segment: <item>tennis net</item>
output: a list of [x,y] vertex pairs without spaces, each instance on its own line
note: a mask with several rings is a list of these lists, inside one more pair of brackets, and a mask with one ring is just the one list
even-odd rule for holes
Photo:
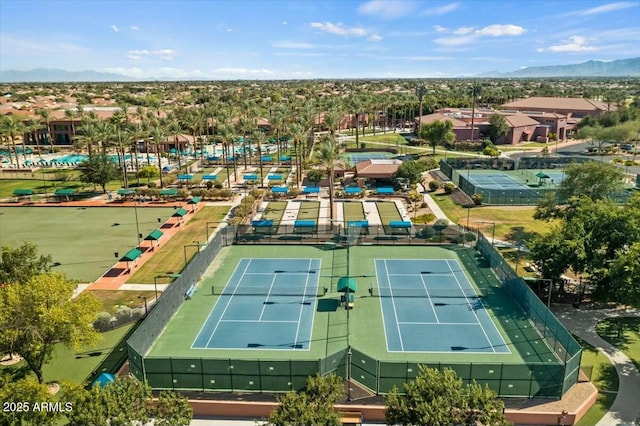
[[462,299],[476,299],[484,297],[478,294],[474,289],[464,289],[462,290],[458,288],[452,289],[432,289],[421,287],[393,287],[391,288],[372,288],[370,291],[373,296],[384,297],[392,297],[397,298],[401,297],[416,298],[447,299],[453,299],[457,298]]
[[235,287],[229,288],[225,286],[212,286],[212,295],[218,295],[241,296],[258,296],[269,297],[273,296],[304,297],[312,298],[324,296],[327,293],[328,289],[324,287],[310,287],[306,288],[303,286],[279,286],[271,288],[262,286],[247,286],[243,285]]

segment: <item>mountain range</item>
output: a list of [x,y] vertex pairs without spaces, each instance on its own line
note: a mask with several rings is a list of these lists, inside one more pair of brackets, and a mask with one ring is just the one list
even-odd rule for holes
[[[481,73],[472,77],[479,78],[530,78],[573,77],[640,77],[640,57],[605,62],[593,60],[577,64],[527,67],[515,71],[507,72],[494,71]],[[35,82],[128,82],[141,80],[119,74],[102,72],[93,70],[77,71],[69,71],[58,69],[38,68],[28,71],[8,70],[0,71],[0,83]],[[142,80],[146,81],[165,80],[169,81],[174,79],[160,79],[152,77]],[[198,80],[206,80],[204,77]]]

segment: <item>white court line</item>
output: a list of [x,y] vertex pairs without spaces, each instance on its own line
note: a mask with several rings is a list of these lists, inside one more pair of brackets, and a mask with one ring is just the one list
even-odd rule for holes
[[[308,286],[309,276],[311,274],[307,274],[307,277],[306,277],[304,290],[302,298],[302,302],[303,302],[300,307],[300,310],[298,318],[298,324],[296,328],[295,340],[294,341],[293,347],[295,348],[297,344],[302,314],[306,305],[304,305],[305,300],[307,296],[306,295],[306,291]],[[308,264],[309,270],[310,270],[312,262],[312,259],[309,259],[309,266]]]
[[230,303],[233,299],[237,290],[240,286],[240,283],[251,263],[252,259],[249,259],[248,263],[244,270],[242,275],[238,281],[232,293],[227,302],[218,322],[215,327],[208,341],[206,346],[208,347],[210,342],[218,328],[220,324],[220,320],[223,319],[226,312],[230,304]]
[[267,294],[265,299],[263,303],[262,309],[259,317],[259,321],[261,321],[265,310],[267,306],[267,301],[268,301],[271,294],[272,289],[275,283],[276,278],[277,274],[273,274],[273,277]]
[[[390,273],[389,276],[409,276],[422,275],[424,274],[406,273]],[[432,276],[449,276],[452,274],[448,273],[430,273],[427,275]]]
[[[216,302],[213,307],[212,307],[210,312],[206,319],[203,323],[194,341],[197,340],[200,335],[207,324],[208,324],[211,317],[220,298],[218,298]],[[230,279],[235,275],[239,268],[241,263],[246,258],[241,258],[236,265],[233,272],[230,277]],[[191,347],[192,349],[193,347],[193,343]],[[229,282],[227,282],[228,286]],[[223,292],[224,294],[224,290],[223,288]]]
[[387,351],[389,352],[389,342],[388,337],[386,331],[386,324],[384,316],[384,309],[382,301],[382,297],[380,297],[380,291],[381,287],[380,282],[380,276],[378,273],[377,267],[377,263],[379,259],[374,259],[374,266],[376,278],[376,283],[378,287],[378,298],[380,302],[381,311],[383,319],[383,330],[384,332]]
[[[448,260],[447,259],[447,264],[452,273],[453,274],[457,284],[460,289],[463,293],[466,301],[474,315],[484,334],[488,344],[491,346],[493,352],[495,353],[495,347],[494,347],[478,317],[473,306],[469,301],[458,279],[450,265]],[[484,310],[484,305],[483,308]]]
[[429,300],[429,305],[431,308],[433,312],[436,319],[437,323],[440,323],[439,319],[436,312],[432,299],[428,290],[427,285],[422,274],[419,274],[423,286],[426,292],[427,296]]
[[224,322],[231,323],[235,322],[248,323],[294,323],[298,322],[294,320],[289,321],[285,320],[220,320],[220,322]]
[[400,326],[399,320],[397,314],[397,309],[395,303],[395,299],[393,296],[392,288],[391,283],[389,276],[387,264],[387,260],[386,259],[384,260],[385,266],[385,270],[387,277],[387,281],[389,285],[389,291],[391,298],[392,305],[399,337],[401,347],[402,351],[404,351],[404,347]]
[[480,324],[476,323],[465,323],[443,322],[418,322],[406,321],[404,322],[400,322],[400,324],[417,325],[467,325],[476,326]]

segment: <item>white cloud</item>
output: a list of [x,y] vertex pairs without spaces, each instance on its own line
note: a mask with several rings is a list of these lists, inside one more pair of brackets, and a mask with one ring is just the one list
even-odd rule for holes
[[[595,51],[599,49],[594,46],[587,45],[588,39],[584,37],[574,35],[563,41],[562,44],[554,45],[546,49],[547,50],[554,53],[571,52],[582,52]],[[543,52],[545,49],[540,48],[537,52]]]
[[522,34],[526,31],[524,28],[519,26],[510,24],[504,25],[494,24],[475,31],[476,34],[480,35],[484,35],[496,37],[505,36],[517,36]]
[[131,50],[127,52],[127,59],[138,60],[144,57],[156,57],[168,61],[173,60],[178,51],[171,49],[164,49],[149,51],[151,50],[142,49],[144,50]]
[[312,28],[315,28],[321,31],[326,32],[332,34],[344,36],[354,36],[363,37],[368,35],[367,31],[361,27],[346,27],[341,23],[336,24],[329,22],[319,23],[321,22],[314,22],[310,24]]
[[134,31],[138,31],[139,29],[139,27],[134,25],[131,25],[130,28],[130,30]]
[[638,3],[630,2],[615,2],[595,7],[574,12],[576,15],[585,16],[593,15],[611,12],[625,9],[638,6]]
[[266,69],[255,69],[241,68],[225,67],[212,70],[213,75],[239,76],[237,77],[252,75],[252,76],[259,75],[272,75],[273,71]]
[[428,9],[424,10],[421,14],[424,16],[438,16],[446,14],[454,11],[459,8],[459,4],[457,3],[450,3],[450,4],[438,7]]
[[453,31],[454,37],[442,37],[434,40],[435,43],[444,46],[459,46],[471,43],[482,37],[518,36],[523,34],[526,30],[522,27],[516,25],[508,24],[504,25],[500,24],[494,24],[482,28],[476,29],[472,27],[460,27]]
[[282,25],[286,25],[289,23],[286,21],[282,21]]
[[445,27],[438,25],[434,25],[433,28],[437,33],[444,33],[448,32],[448,29]]
[[110,27],[112,31],[117,33],[118,32],[121,30],[115,25],[111,25]]
[[368,40],[372,41],[377,42],[382,40],[382,37],[376,34],[372,34],[372,35],[368,37]]
[[453,34],[458,35],[465,35],[473,32],[476,29],[473,27],[460,27],[453,31]]
[[416,9],[417,5],[415,2],[406,0],[370,0],[358,6],[358,13],[366,15],[373,15],[380,18],[387,19],[396,19],[410,14]]

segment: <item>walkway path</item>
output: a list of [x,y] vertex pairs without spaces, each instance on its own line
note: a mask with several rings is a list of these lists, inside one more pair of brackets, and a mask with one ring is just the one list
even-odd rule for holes
[[363,203],[363,208],[365,215],[366,219],[368,222],[369,227],[378,226],[382,225],[382,223],[377,206],[375,200],[365,200]]
[[298,214],[299,210],[301,206],[301,201],[297,200],[298,201],[288,201],[279,226],[289,226],[293,227]]
[[552,310],[567,328],[579,337],[595,347],[611,361],[616,369],[619,380],[619,390],[613,404],[603,418],[598,422],[596,426],[614,426],[621,423],[633,423],[640,415],[640,406],[639,402],[640,388],[640,374],[630,359],[623,353],[598,335],[595,328],[597,323],[606,318],[625,316],[635,316],[640,315],[640,310],[621,310],[617,309],[589,310],[576,309],[569,305],[552,305]]

